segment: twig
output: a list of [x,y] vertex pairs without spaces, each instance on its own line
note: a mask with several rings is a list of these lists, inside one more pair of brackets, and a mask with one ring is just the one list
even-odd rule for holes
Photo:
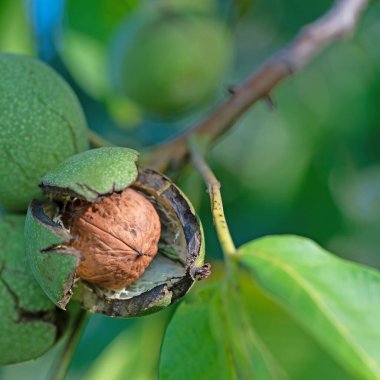
[[233,241],[225,218],[221,194],[220,190],[221,186],[219,182],[204,159],[203,156],[198,149],[198,143],[194,140],[190,140],[189,143],[191,158],[193,164],[202,177],[207,186],[210,197],[212,215],[214,224],[221,247],[226,258],[236,253],[236,248]]
[[190,135],[206,138],[212,142],[227,131],[242,114],[258,100],[268,97],[273,89],[283,80],[306,65],[311,59],[328,45],[345,37],[353,32],[360,16],[368,4],[368,0],[337,0],[326,14],[319,19],[303,28],[293,41],[276,53],[259,68],[253,75],[240,85],[235,87],[229,98],[218,106],[201,122],[193,128],[163,145],[151,148],[146,154],[146,164],[159,170],[164,171],[170,167],[174,168],[181,164],[188,156],[189,151],[187,141]]
[[62,352],[54,368],[50,380],[64,380],[70,365],[78,343],[80,337],[84,326],[88,316],[88,312],[82,309],[78,313],[77,317],[72,323],[72,328],[66,342]]

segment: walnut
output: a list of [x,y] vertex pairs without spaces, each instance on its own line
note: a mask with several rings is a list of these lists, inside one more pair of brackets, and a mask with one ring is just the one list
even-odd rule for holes
[[[69,158],[44,176],[39,185],[47,198],[43,200],[32,200],[25,221],[26,250],[34,276],[48,297],[60,308],[65,310],[73,296],[85,310],[110,316],[126,318],[152,313],[162,309],[177,301],[187,293],[196,280],[206,278],[209,273],[209,265],[204,265],[204,239],[200,222],[193,208],[180,189],[169,179],[156,171],[137,165],[138,152],[123,147],[105,147],[85,151]],[[161,248],[157,254],[158,241]]]
[[77,270],[77,275],[87,281],[108,289],[118,290],[130,285],[140,277],[156,255],[158,250],[158,243],[161,231],[160,219],[152,203],[144,196],[130,187],[121,192],[102,197],[100,201],[95,203],[83,202],[75,203],[68,209],[63,218],[64,223],[67,224],[73,239],[69,244],[81,253],[81,260]]

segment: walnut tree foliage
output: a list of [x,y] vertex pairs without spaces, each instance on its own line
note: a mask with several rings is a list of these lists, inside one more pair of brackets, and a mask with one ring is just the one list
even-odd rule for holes
[[[3,0],[0,9],[0,378],[100,379],[223,380],[380,379],[380,321],[379,222],[380,156],[377,149],[379,133],[380,56],[377,50],[379,5],[361,0],[327,2],[227,0],[141,0],[105,1],[67,0],[44,8],[50,19],[44,19],[37,2]],[[137,194],[136,209],[127,216],[121,200],[126,190]],[[351,34],[349,41],[336,41]]]

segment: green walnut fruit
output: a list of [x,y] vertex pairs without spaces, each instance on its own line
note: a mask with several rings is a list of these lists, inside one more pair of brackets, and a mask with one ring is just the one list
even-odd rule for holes
[[0,58],[0,174],[0,207],[17,210],[26,209],[31,199],[41,195],[37,185],[42,176],[66,158],[87,148],[86,123],[81,107],[76,96],[66,82],[48,66],[35,59],[22,55],[1,53]]
[[24,230],[25,217],[20,215],[1,215],[0,220],[0,353],[0,365],[19,362],[37,358],[50,349],[61,335],[66,325],[67,314],[54,306],[37,283],[32,274],[25,251]]
[[203,106],[214,97],[223,84],[223,80],[230,67],[232,59],[232,43],[230,34],[225,25],[219,20],[212,16],[189,13],[165,12],[157,9],[148,11],[143,9],[128,18],[115,37],[109,65],[113,83],[120,93],[136,102],[148,113],[161,117],[173,117],[197,107]]
[[64,310],[71,298],[77,299],[86,310],[115,317],[128,317],[150,313],[168,306],[183,296],[196,280],[208,276],[209,264],[203,265],[204,253],[203,234],[200,223],[189,202],[171,181],[159,173],[136,165],[138,152],[125,148],[100,148],[81,153],[70,158],[43,177],[40,185],[48,199],[44,201],[33,201],[29,207],[25,227],[25,235],[28,242],[27,251],[35,277],[51,300]]

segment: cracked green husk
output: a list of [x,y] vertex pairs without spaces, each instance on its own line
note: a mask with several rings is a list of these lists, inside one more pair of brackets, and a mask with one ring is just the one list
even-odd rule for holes
[[[195,280],[207,276],[208,266],[203,266],[204,253],[203,234],[200,222],[189,202],[182,193],[169,179],[154,171],[136,166],[137,152],[126,148],[99,148],[82,153],[70,158],[42,179],[41,187],[50,200],[43,202],[33,201],[29,208],[25,228],[25,235],[29,241],[28,254],[35,277],[51,300],[64,310],[71,298],[78,300],[84,308],[90,311],[116,317],[129,317],[151,313],[168,306],[183,296],[190,288]],[[152,203],[159,215],[162,229],[158,253],[144,273],[136,282],[124,289],[117,291],[106,290],[76,277],[75,272],[81,253],[63,244],[71,239],[69,233],[60,220],[60,214],[65,203],[78,198],[93,202],[114,191],[123,191],[126,187],[130,187],[145,195]]]
[[52,304],[40,287],[32,275],[25,251],[25,243],[23,234],[24,222],[24,216],[18,215],[1,215],[0,220],[0,353],[0,365],[14,363],[37,358],[50,349],[61,335],[66,323],[66,315]]

